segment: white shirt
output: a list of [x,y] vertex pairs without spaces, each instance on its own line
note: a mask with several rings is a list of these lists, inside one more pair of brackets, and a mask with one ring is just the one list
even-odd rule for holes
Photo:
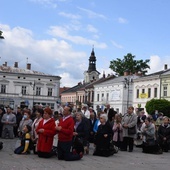
[[47,119],[44,119],[43,121],[43,125],[48,122],[51,118]]

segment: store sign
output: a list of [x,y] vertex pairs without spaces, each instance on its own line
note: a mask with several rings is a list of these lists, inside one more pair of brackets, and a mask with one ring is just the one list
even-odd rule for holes
[[146,93],[142,93],[138,95],[140,96],[138,97],[143,98],[148,98],[148,94]]
[[120,100],[120,95],[121,97],[120,93],[121,95],[120,90],[114,90],[116,91],[112,91],[111,94],[111,100],[116,101],[116,100]]

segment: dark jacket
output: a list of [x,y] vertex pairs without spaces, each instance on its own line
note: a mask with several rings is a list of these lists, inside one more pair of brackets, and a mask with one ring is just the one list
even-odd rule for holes
[[87,145],[87,141],[89,136],[89,126],[88,128],[89,124],[88,126],[85,119],[82,119],[82,120],[75,130],[75,132],[79,133],[78,134],[77,137],[81,139],[82,139],[84,145]]
[[164,137],[166,137],[166,140],[169,144],[170,142],[170,125],[168,124],[167,126],[163,126],[165,125],[163,124],[159,126],[158,133],[158,138],[159,142],[162,142]]
[[[104,156],[106,157],[111,155],[110,144],[111,139],[112,135],[112,130],[109,123],[107,121],[105,125],[100,124],[98,128],[97,132],[95,136],[94,143],[96,146],[95,153],[94,151],[93,155]],[[104,137],[105,134],[107,134],[107,137]]]
[[104,112],[108,114],[108,120],[111,121],[112,121],[113,117],[117,114],[116,110],[115,112],[113,108],[112,110],[112,108],[107,111],[107,107],[106,109],[105,107]]

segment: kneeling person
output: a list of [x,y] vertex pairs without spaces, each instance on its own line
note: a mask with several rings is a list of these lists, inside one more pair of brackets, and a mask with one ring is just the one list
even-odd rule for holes
[[27,125],[25,127],[24,125],[23,132],[23,133],[21,137],[21,145],[13,151],[15,152],[13,153],[18,154],[26,154],[30,153],[30,144],[31,138],[30,134],[31,130],[31,126]]

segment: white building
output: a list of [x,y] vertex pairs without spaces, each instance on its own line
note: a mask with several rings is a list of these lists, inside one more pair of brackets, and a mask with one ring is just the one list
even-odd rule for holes
[[59,100],[59,95],[60,81],[61,77],[57,76],[50,75],[35,71],[31,70],[31,64],[27,63],[27,68],[25,69],[18,68],[18,62],[15,62],[14,67],[7,66],[7,62],[4,62],[6,63],[1,66],[0,67],[0,104],[4,105],[8,105],[12,107],[12,108],[16,108],[19,105],[23,106],[27,106],[31,108],[36,104],[48,105],[53,109],[57,108],[56,107],[56,101]]
[[133,79],[137,78],[136,76],[131,75],[127,76],[123,76],[117,77],[99,84],[94,85],[94,106],[92,107],[96,108],[98,104],[101,108],[104,108],[106,104],[110,104],[111,107],[118,113],[124,114],[127,110],[127,107],[132,105],[133,93]]
[[140,77],[134,80],[133,93],[134,91],[133,98],[133,106],[137,108],[139,108],[139,106],[145,110],[145,106],[147,102],[148,101],[154,98],[155,99],[160,99],[161,97],[161,90],[162,86],[161,81],[161,75],[168,73],[169,70],[168,69],[164,69],[164,70],[157,72],[156,72],[152,74]]

